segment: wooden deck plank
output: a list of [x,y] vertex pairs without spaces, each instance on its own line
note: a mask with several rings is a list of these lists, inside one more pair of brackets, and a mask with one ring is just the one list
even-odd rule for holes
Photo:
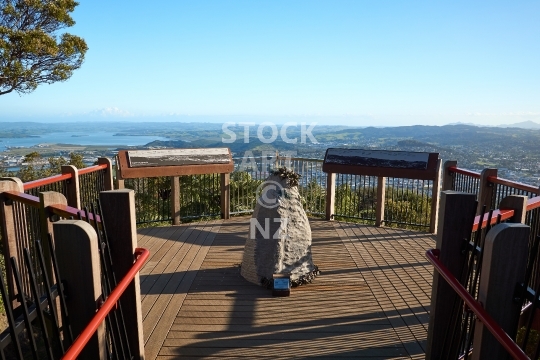
[[433,237],[425,233],[389,228],[377,228],[355,224],[311,220],[314,261],[323,273],[311,284],[294,289],[289,298],[276,298],[267,290],[246,281],[239,275],[244,245],[249,228],[249,218],[234,218],[223,222],[189,224],[166,230],[146,230],[139,235],[154,251],[154,256],[141,274],[141,287],[143,302],[146,359],[201,358],[291,358],[295,357],[385,359],[423,359],[431,283],[431,269],[424,257],[425,249],[435,246]]
[[[403,233],[398,230],[387,228],[379,228],[346,223],[339,224],[344,235],[342,238],[349,243],[349,251],[361,268],[370,269],[366,273],[370,288],[372,288],[381,306],[394,326],[408,331],[400,330],[398,333],[405,345],[410,356],[422,355],[425,351],[425,342],[427,335],[427,309],[421,304],[429,305],[429,297],[415,281],[409,277],[405,269],[423,267],[425,260],[420,257],[426,250],[414,240],[409,238],[405,240],[398,234]],[[406,241],[409,248],[414,248],[413,257],[403,256],[401,241]],[[424,235],[424,237],[433,240],[432,236]],[[425,288],[430,289],[430,284],[426,284]],[[428,244],[424,240],[423,245]]]
[[[146,314],[149,320],[143,322],[144,335],[145,339],[145,353],[147,359],[151,359],[156,358],[180,308],[189,288],[213,241],[220,228],[221,221],[211,222],[199,232],[195,231],[190,234],[197,239],[186,238],[186,242],[192,242],[192,244],[166,285],[162,289],[156,300]],[[143,317],[145,303],[143,299]]]

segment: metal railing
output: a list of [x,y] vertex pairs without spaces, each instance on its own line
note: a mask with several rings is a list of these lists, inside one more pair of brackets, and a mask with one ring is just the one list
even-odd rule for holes
[[[530,236],[535,238],[529,246],[527,263],[522,263],[524,270],[523,284],[515,284],[506,296],[511,296],[518,306],[522,305],[524,310],[529,309],[528,315],[523,317],[526,324],[520,342],[520,346],[503,331],[485,311],[479,301],[481,273],[483,267],[486,239],[488,233],[492,226],[514,218],[520,206],[515,209],[507,209],[503,208],[489,211],[476,216],[473,221],[470,238],[465,240],[461,246],[461,255],[463,260],[456,258],[449,259],[447,254],[446,261],[453,264],[462,261],[463,265],[460,270],[453,274],[438,260],[439,250],[429,250],[426,255],[438,272],[451,286],[455,290],[471,311],[464,311],[460,303],[454,302],[452,309],[453,320],[445,324],[446,331],[442,348],[452,348],[452,354],[448,354],[449,359],[467,359],[470,355],[474,339],[476,321],[478,318],[509,352],[515,358],[526,359],[525,350],[533,346],[537,353],[533,358],[537,360],[540,348],[529,335],[536,312],[534,309],[540,308],[540,302],[538,296],[540,292],[540,287],[536,280],[538,276],[538,252],[540,241],[540,237],[535,233]],[[528,212],[535,211],[540,208],[540,196],[526,200],[525,208]],[[510,256],[507,261],[512,261]],[[516,217],[513,221],[519,221]]]
[[376,211],[378,201],[384,201],[384,214],[382,220],[386,226],[398,226],[423,230],[429,228],[431,223],[431,208],[433,188],[433,181],[401,178],[386,178],[383,184],[385,188],[384,199],[378,200],[378,193],[379,179],[374,176],[343,174],[336,174],[335,197],[335,209],[334,218],[338,219],[342,218],[349,221],[357,221],[369,224],[376,224]]
[[[309,216],[325,216],[327,197],[327,174],[322,171],[323,159],[289,158],[278,156],[274,158],[251,157],[247,158],[234,158],[234,170],[230,175],[230,215],[239,215],[252,213],[255,208],[260,186],[269,175],[271,170],[283,166],[290,168],[301,175],[298,186],[304,209]],[[399,226],[417,229],[430,228],[433,181],[395,178],[387,178],[385,185],[386,189],[384,221],[388,226]],[[335,207],[334,217],[371,224],[375,222],[375,216],[377,200],[377,177],[342,174],[336,174]],[[180,219],[189,220],[205,217],[218,217],[220,213],[220,184],[218,174],[184,176],[180,177]],[[171,204],[173,193],[171,189],[171,179],[167,177],[126,179],[124,186],[134,190],[136,194],[138,224],[172,221]]]
[[365,223],[374,224],[376,219],[377,189],[378,181],[377,177],[369,176],[345,174],[336,174],[335,195],[335,207],[334,218],[338,219],[342,218],[359,220]]
[[469,193],[478,194],[480,189],[480,179],[481,175],[480,173],[456,167],[451,167],[448,169],[451,173],[452,181],[452,186],[451,190]]
[[84,348],[98,328],[103,322],[116,305],[126,289],[145,263],[149,256],[149,251],[142,248],[137,248],[134,254],[135,262],[127,273],[109,295],[107,299],[87,326],[75,340],[71,346],[67,351],[62,358],[66,360],[76,359],[77,357]]
[[430,180],[425,180],[388,178],[386,185],[385,210],[384,223],[391,226],[399,225],[411,228],[425,229],[430,227],[431,220],[432,196],[434,183]]
[[[514,359],[525,360],[529,360],[529,358],[523,351],[514,341],[493,319],[484,309],[482,304],[473,297],[469,292],[452,274],[439,260],[439,250],[435,249],[426,251],[426,256],[430,263],[434,266],[436,270],[441,276],[454,290],[465,303],[467,306],[485,326],[497,340],[508,352]],[[468,355],[470,349],[466,349],[467,355]]]
[[[100,254],[102,295],[105,302],[81,337],[85,339],[91,336],[95,330],[87,330],[96,325],[97,317],[101,323],[107,317],[107,337],[111,353],[118,354],[118,358],[127,358],[128,345],[121,305],[118,300],[148,257],[148,250],[138,248],[135,253],[137,260],[124,278],[117,284],[112,265],[110,247],[104,227],[99,204],[90,206],[91,212],[60,204],[49,205],[45,210],[38,197],[15,191],[6,191],[1,194],[13,206],[14,218],[14,241],[9,244],[11,260],[10,265],[6,266],[7,284],[1,283],[2,297],[9,319],[9,329],[0,335],[0,355],[4,356],[4,348],[14,339],[18,339],[18,335],[25,327],[27,335],[33,333],[31,321],[43,318],[42,309],[51,308],[51,314],[55,299],[62,296],[62,285],[49,283],[49,279],[60,279],[54,255],[55,252],[50,238],[43,242],[48,244],[48,251],[45,256],[39,245],[42,241],[39,235],[43,228],[41,221],[50,221],[49,218],[40,217],[40,212],[56,215],[56,220],[65,219],[77,219],[84,220],[93,226],[101,247]],[[55,334],[47,334],[46,327],[42,324],[40,329],[43,345],[36,344],[32,337],[30,344],[33,359],[37,359],[59,351],[63,354],[64,350],[59,334],[64,331],[63,337],[67,339],[66,329],[70,330],[66,307],[62,306],[62,331],[58,325],[51,328]],[[88,341],[77,339],[74,344],[75,348],[67,352],[76,357]],[[51,255],[55,276],[48,275],[43,262],[51,263]],[[22,359],[24,354],[17,340],[14,345],[17,351],[16,357]],[[16,309],[11,308],[12,300],[18,300],[21,305]],[[14,314],[22,313],[24,318],[24,323],[16,319]],[[24,216],[29,211],[35,211],[37,216]],[[69,335],[71,340],[65,342],[67,347],[73,341],[73,336]],[[113,307],[115,312],[108,318],[110,312]],[[57,315],[53,315],[55,320],[60,319]],[[22,266],[21,259],[26,259]],[[28,308],[27,304],[35,304]],[[66,302],[63,297],[60,302]],[[39,263],[35,259],[42,259]],[[69,285],[74,289],[74,284]],[[41,306],[35,306],[39,302]]]
[[[448,170],[451,176],[451,186],[446,187],[453,190],[476,194],[478,198],[482,186],[487,187],[484,191],[491,191],[491,198],[486,200],[491,204],[491,208],[496,209],[500,207],[501,200],[510,195],[520,195],[527,196],[528,200],[540,195],[540,188],[493,176],[487,176],[482,182],[481,178],[483,174],[459,168],[456,166],[450,166]],[[527,209],[524,224],[531,226],[531,231],[529,241],[529,250],[538,252],[534,256],[540,259],[540,252],[533,247],[536,237],[540,232],[540,208],[535,206],[529,206]],[[533,274],[530,285],[534,287],[540,282],[540,262],[537,262]]]
[[[311,215],[322,216],[324,212],[326,200],[326,175],[321,170],[322,160],[317,159],[287,158],[279,157],[273,160],[264,159],[259,156],[248,158],[234,158],[234,170],[230,175],[230,215],[239,215],[252,213],[256,204],[258,193],[258,188],[269,175],[270,171],[280,166],[288,166],[301,175],[299,189],[306,212]],[[180,217],[185,220],[220,216],[220,179],[219,174],[208,174],[204,175],[180,176]],[[171,182],[171,178],[166,177],[125,179],[124,186],[134,190],[136,194],[137,212],[137,224],[172,221],[171,204],[173,194]]]
[[101,164],[81,169],[78,171],[79,179],[79,188],[81,208],[87,207],[96,202],[100,192],[106,190],[105,179],[105,171],[108,168],[107,164]]
[[24,189],[26,193],[36,196],[38,196],[40,192],[49,191],[54,191],[62,194],[67,197],[67,181],[71,178],[71,174],[65,174],[61,175],[57,175],[24,183]]

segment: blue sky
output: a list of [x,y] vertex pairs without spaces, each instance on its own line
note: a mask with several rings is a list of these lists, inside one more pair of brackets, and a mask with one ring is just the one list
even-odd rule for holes
[[445,3],[428,1],[199,1],[79,0],[80,4],[73,16],[78,24],[67,31],[84,37],[89,47],[85,63],[67,82],[41,86],[33,93],[21,96],[15,93],[0,96],[0,120],[83,120],[89,116],[138,121],[247,119],[251,121],[309,119],[320,123],[381,126],[467,122],[482,124],[514,123],[527,120],[540,121],[540,1],[454,1]]

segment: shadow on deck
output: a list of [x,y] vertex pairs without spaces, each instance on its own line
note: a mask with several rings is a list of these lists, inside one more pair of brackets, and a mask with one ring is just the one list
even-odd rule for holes
[[140,274],[146,359],[201,358],[379,358],[424,358],[432,275],[432,269],[424,256],[425,250],[434,247],[434,236],[419,232],[311,219],[314,261],[322,273],[313,283],[293,289],[289,298],[272,297],[271,292],[248,282],[240,276],[239,268],[249,227],[249,218],[243,217],[225,221],[214,221],[139,230],[139,245],[150,249],[151,257]]

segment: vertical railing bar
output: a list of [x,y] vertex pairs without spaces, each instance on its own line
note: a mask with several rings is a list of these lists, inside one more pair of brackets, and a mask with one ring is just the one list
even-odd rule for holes
[[19,360],[23,360],[23,354],[21,348],[19,339],[16,332],[16,324],[11,305],[12,303],[9,298],[4,282],[3,276],[0,272],[0,290],[4,306],[6,311],[6,315],[8,323],[11,340],[15,347],[16,355]]
[[[40,240],[36,240],[35,244],[36,244],[38,263],[39,266],[43,275],[43,280],[45,287],[45,293],[47,297],[49,307],[53,321],[53,329],[58,340],[62,354],[65,352],[61,336],[58,320],[59,319],[56,310],[56,305],[53,299],[50,282],[46,271],[43,252]],[[61,286],[60,280],[58,280],[57,289],[59,296],[62,297],[64,292],[60,290]]]
[[37,346],[33,334],[33,328],[29,318],[29,314],[24,293],[22,286],[20,274],[18,270],[17,262],[15,257],[11,257],[11,264],[15,280],[15,283],[18,290],[18,299],[22,306],[23,312],[23,316],[25,325],[30,343],[30,346],[33,358],[37,360],[39,359],[37,351]]
[[[43,312],[40,301],[40,297],[38,293],[36,279],[32,270],[33,266],[28,248],[24,248],[24,256],[28,270],[29,279],[31,288],[34,296],[34,302],[36,310],[41,327],[42,334],[46,344],[47,351],[47,355],[50,360],[54,359],[52,352],[52,346],[47,329]],[[52,303],[50,304],[52,308]]]

